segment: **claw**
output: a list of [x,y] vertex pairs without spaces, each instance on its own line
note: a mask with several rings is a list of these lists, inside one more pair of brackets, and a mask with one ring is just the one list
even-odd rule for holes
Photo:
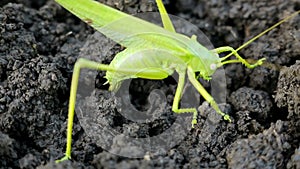
[[224,120],[226,120],[230,122],[231,122],[230,116],[226,114],[226,115],[223,116]]
[[263,63],[266,59],[267,58],[261,58],[263,59],[259,59],[256,64],[258,65],[262,65]]
[[70,160],[72,158],[69,156],[65,155],[64,157],[60,159],[55,161],[57,163],[64,162],[62,161]]
[[263,62],[267,59],[265,58],[261,58],[263,59],[259,59],[255,64],[249,66],[251,67],[248,68],[254,68],[263,64]]
[[197,123],[197,119],[193,119],[192,122],[192,128],[194,128],[194,125],[198,124]]

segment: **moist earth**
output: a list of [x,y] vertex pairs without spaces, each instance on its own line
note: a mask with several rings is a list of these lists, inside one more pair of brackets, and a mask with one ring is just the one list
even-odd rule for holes
[[[169,149],[160,149],[144,154],[142,158],[130,158],[112,154],[99,145],[97,138],[105,138],[113,141],[115,148],[121,148],[127,138],[147,138],[161,134],[173,125],[177,118],[171,109],[177,81],[170,77],[160,81],[133,79],[129,87],[129,100],[133,106],[155,120],[147,123],[137,123],[124,117],[119,111],[118,105],[122,102],[117,96],[106,89],[103,71],[96,74],[97,79],[91,82],[87,77],[82,79],[96,86],[99,90],[92,91],[85,99],[85,104],[78,103],[85,111],[98,110],[99,114],[91,114],[89,117],[96,121],[95,132],[86,132],[83,128],[82,118],[78,112],[74,123],[72,160],[57,164],[53,161],[63,156],[65,148],[68,102],[71,79],[74,63],[83,53],[93,56],[99,55],[98,61],[109,63],[115,54],[123,49],[100,35],[94,42],[90,38],[94,30],[51,0],[32,1],[24,0],[5,0],[0,2],[0,168],[115,168],[300,168],[300,47],[300,16],[295,17],[254,42],[238,53],[250,61],[265,57],[267,63],[254,69],[248,69],[240,64],[225,65],[227,102],[219,105],[221,109],[230,115],[232,122],[224,121],[198,94],[195,100],[199,112],[197,125],[186,133],[176,132],[174,138],[187,134],[180,143]],[[263,31],[286,16],[300,9],[300,4],[298,0],[258,1],[230,0],[224,1],[173,0],[164,2],[169,13],[190,21],[202,30],[215,47],[224,46],[238,47],[255,35]],[[101,0],[101,2],[128,13],[133,14],[158,10],[153,0]],[[104,123],[125,136],[115,140],[111,135],[98,135],[97,131],[102,129]],[[138,152],[137,148],[126,149],[128,154]],[[151,114],[146,112],[154,106],[159,107]],[[200,79],[209,91],[210,84]],[[160,104],[161,94],[165,99],[165,104]],[[148,96],[153,97],[156,102],[149,102]],[[97,43],[97,47],[85,42]],[[181,106],[189,106],[182,102]]]

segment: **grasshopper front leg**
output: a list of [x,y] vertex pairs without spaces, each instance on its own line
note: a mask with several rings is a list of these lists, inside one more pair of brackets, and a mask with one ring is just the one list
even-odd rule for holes
[[213,50],[215,51],[219,54],[224,52],[228,52],[228,51],[232,53],[232,56],[233,55],[238,59],[234,60],[230,60],[224,61],[226,59],[231,56],[231,54],[228,55],[222,58],[221,59],[221,63],[222,65],[230,63],[240,63],[244,64],[247,68],[254,68],[263,64],[263,61],[267,59],[264,58],[260,59],[254,64],[251,64],[247,62],[244,58],[241,57],[235,49],[229,46],[223,46],[225,47],[220,47]]
[[205,89],[196,78],[194,73],[192,69],[189,66],[187,71],[188,73],[188,78],[193,85],[203,97],[215,110],[216,112],[222,116],[223,116],[224,120],[229,120],[227,121],[231,122],[230,116],[222,112],[219,108],[217,104],[213,98]]

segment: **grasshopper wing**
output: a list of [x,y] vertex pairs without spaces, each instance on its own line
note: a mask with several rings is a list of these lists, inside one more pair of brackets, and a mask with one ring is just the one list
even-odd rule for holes
[[186,54],[187,52],[192,50],[193,44],[192,40],[189,36],[197,35],[199,43],[209,49],[213,49],[213,45],[212,45],[207,37],[195,26],[181,18],[177,17],[171,15],[170,17],[173,22],[176,29],[178,33],[169,31],[160,26],[162,25],[159,13],[150,12],[148,13],[139,14],[139,17],[144,18],[142,19],[129,15],[127,16],[100,27],[95,27],[98,31],[102,33],[109,38],[113,40],[123,46],[130,48],[151,48],[160,49],[171,50],[177,53]]
[[[164,48],[167,50],[178,50],[181,52],[186,52],[187,46],[191,46],[190,38],[181,34],[169,31],[163,28],[152,23],[136,17],[127,14],[93,0],[55,0],[62,6],[70,11],[75,15],[84,21],[109,38],[113,40],[123,46],[128,48],[145,47]],[[199,42],[204,46],[209,49],[213,48],[208,39],[203,33],[201,35],[197,34]],[[153,20],[161,22],[159,13],[154,14],[148,13],[144,16],[149,16]]]

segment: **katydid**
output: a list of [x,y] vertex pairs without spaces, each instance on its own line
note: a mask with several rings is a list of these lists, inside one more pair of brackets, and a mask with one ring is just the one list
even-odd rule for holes
[[[98,63],[87,59],[79,58],[75,64],[72,78],[69,105],[68,113],[67,142],[65,156],[56,162],[60,162],[71,158],[72,131],[79,75],[82,68],[107,71],[105,77],[110,85],[109,90],[117,90],[123,80],[133,78],[156,79],[163,79],[171,75],[176,71],[179,76],[178,84],[173,102],[172,109],[175,113],[193,113],[192,128],[197,122],[197,112],[196,108],[179,108],[179,104],[183,90],[186,74],[189,80],[192,84],[203,97],[215,110],[219,114],[226,120],[231,122],[230,116],[222,112],[219,108],[213,97],[207,92],[197,79],[196,72],[200,72],[199,77],[209,81],[215,70],[223,65],[231,63],[242,63],[248,68],[254,68],[262,64],[265,58],[260,59],[255,64],[250,64],[236,52],[287,20],[297,15],[299,11],[287,17],[250,40],[237,49],[227,46],[210,50],[198,43],[195,36],[189,37],[175,32],[174,27],[169,17],[161,0],[156,0],[157,5],[162,19],[163,27],[158,26],[154,24],[124,13],[93,0],[55,0],[61,5],[68,10],[100,32],[126,48],[125,50],[116,55],[109,65]],[[141,52],[144,50],[153,50],[155,54],[145,54],[133,58],[137,52]],[[225,57],[219,58],[218,54],[225,52],[232,52]],[[233,60],[226,60],[233,55],[237,58]]]

